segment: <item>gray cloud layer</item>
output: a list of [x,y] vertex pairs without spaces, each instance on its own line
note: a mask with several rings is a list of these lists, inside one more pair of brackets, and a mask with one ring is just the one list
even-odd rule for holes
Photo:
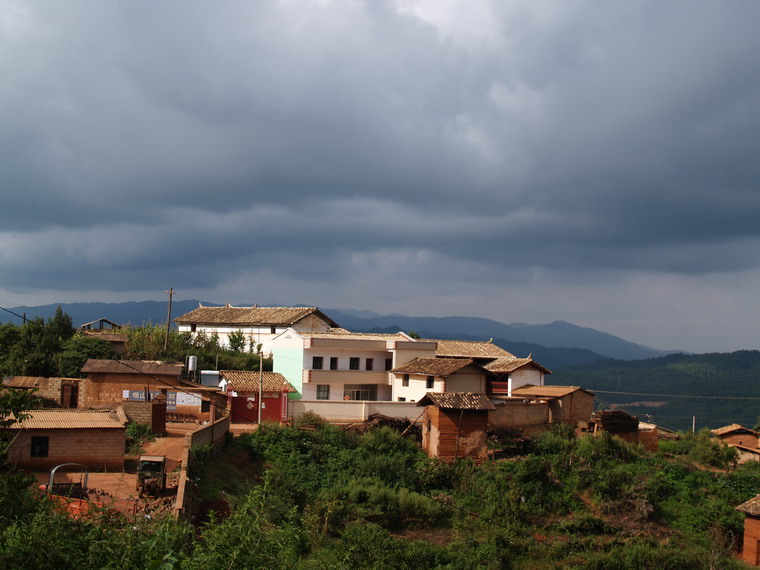
[[[675,308],[691,280],[725,275],[727,284],[758,270],[760,194],[757,190],[760,104],[760,36],[755,31],[760,5],[746,0],[728,6],[706,1],[610,3],[600,2],[294,2],[42,2],[0,1],[0,165],[3,205],[0,209],[0,293],[34,302],[35,295],[83,296],[110,291],[113,298],[166,287],[262,302],[339,304],[343,300],[378,310],[435,314],[466,313],[534,322],[558,318],[619,327],[618,334],[646,311],[644,304],[674,278],[680,285],[661,304]],[[601,305],[625,295],[630,312],[615,320],[607,309],[584,318],[543,299],[525,299],[519,308],[503,300],[527,295],[531,287],[552,298],[575,286],[590,290]],[[708,303],[700,286],[673,317],[751,293],[745,285],[712,289]],[[636,340],[648,341],[643,323]]]

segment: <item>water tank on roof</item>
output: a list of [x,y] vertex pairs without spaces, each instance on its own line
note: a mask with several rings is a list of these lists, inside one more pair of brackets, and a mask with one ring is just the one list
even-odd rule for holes
[[197,368],[197,356],[188,356],[187,361],[187,365],[188,371],[193,372],[195,372]]

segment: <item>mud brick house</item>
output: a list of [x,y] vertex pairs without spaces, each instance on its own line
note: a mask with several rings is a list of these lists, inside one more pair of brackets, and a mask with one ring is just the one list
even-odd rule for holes
[[489,412],[495,407],[484,394],[446,392],[442,393],[427,393],[416,405],[425,407],[423,418],[423,449],[430,457],[468,457],[485,458],[487,454],[487,443],[486,434]]
[[61,463],[71,462],[80,463],[94,470],[122,471],[123,467],[126,416],[120,411],[108,411],[48,409],[28,411],[29,417],[6,428],[12,441],[8,450],[8,460],[19,467],[35,471],[46,471]]
[[549,421],[555,423],[569,423],[574,424],[580,421],[588,421],[593,413],[595,396],[594,394],[578,386],[544,386],[526,385],[512,390],[512,396],[517,398],[545,400],[548,404],[549,410]]
[[45,400],[46,404],[52,407],[71,408],[77,408],[79,405],[79,392],[81,379],[75,378],[14,376],[4,380],[3,385],[7,387],[34,391],[35,395]]
[[735,508],[745,514],[742,560],[747,564],[756,566],[760,565],[760,495],[758,495]]
[[165,398],[168,420],[190,420],[207,421],[211,419],[211,393],[218,392],[216,388],[203,386],[180,379],[183,363],[155,361],[113,360],[89,359],[81,369],[87,376],[82,385],[80,399],[81,407],[100,409],[116,407],[124,401],[150,401],[161,396]]
[[[220,382],[219,389],[228,395],[228,407],[232,423],[258,423],[258,403],[260,383],[259,372],[255,371],[234,371],[226,370],[220,372]],[[288,418],[288,394],[296,392],[295,388],[290,384],[282,374],[274,372],[261,372],[261,382],[263,389],[262,412],[262,421],[273,422],[285,422]]]
[[485,393],[487,382],[494,375],[478,364],[471,358],[417,358],[393,369],[392,390],[394,400],[415,402],[421,398],[428,392],[454,392]]
[[733,424],[711,430],[711,434],[727,445],[747,448],[758,449],[758,444],[760,433],[753,430],[737,424]]

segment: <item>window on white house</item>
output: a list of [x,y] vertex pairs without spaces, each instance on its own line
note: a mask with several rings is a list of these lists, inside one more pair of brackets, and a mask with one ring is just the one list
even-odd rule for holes
[[346,384],[344,387],[344,399],[353,400],[370,400],[374,401],[377,400],[377,385],[373,384]]
[[404,387],[408,387],[409,385],[409,374],[404,374],[402,378],[402,386]]
[[373,358],[366,358],[366,365],[365,367],[367,371],[369,371],[373,370]]
[[196,323],[192,323],[190,326],[190,332],[196,332],[197,328],[197,324]]
[[338,368],[338,357],[330,357],[330,370],[337,370]]
[[426,383],[426,388],[429,389],[433,389],[434,387],[434,376],[427,376]]
[[276,334],[276,326],[271,326],[270,329],[270,334]]
[[398,397],[397,401],[398,400],[400,402],[406,402],[406,398],[404,397]]
[[48,457],[49,447],[49,436],[31,436],[31,451],[30,453],[31,457]]
[[322,370],[323,368],[323,357],[319,356],[313,356],[312,359],[312,369],[315,370]]
[[316,396],[317,400],[330,400],[330,385],[316,385]]
[[349,365],[349,369],[352,370],[359,370],[360,368],[360,358],[358,357],[350,357]]
[[385,370],[388,371],[392,369],[392,362],[393,362],[392,358],[386,358],[385,361]]

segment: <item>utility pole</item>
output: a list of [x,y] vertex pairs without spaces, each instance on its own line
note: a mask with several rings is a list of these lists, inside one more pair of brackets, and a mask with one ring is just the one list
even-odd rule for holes
[[172,299],[174,293],[173,288],[170,287],[171,290],[164,292],[169,295],[168,307],[167,326],[164,345],[164,353],[166,353],[168,349],[169,336],[171,324]]
[[696,433],[696,416],[693,416],[692,431],[692,433]]
[[258,424],[261,425],[262,419],[263,388],[263,367],[262,360],[263,362],[262,353],[259,348],[259,383],[258,406]]

